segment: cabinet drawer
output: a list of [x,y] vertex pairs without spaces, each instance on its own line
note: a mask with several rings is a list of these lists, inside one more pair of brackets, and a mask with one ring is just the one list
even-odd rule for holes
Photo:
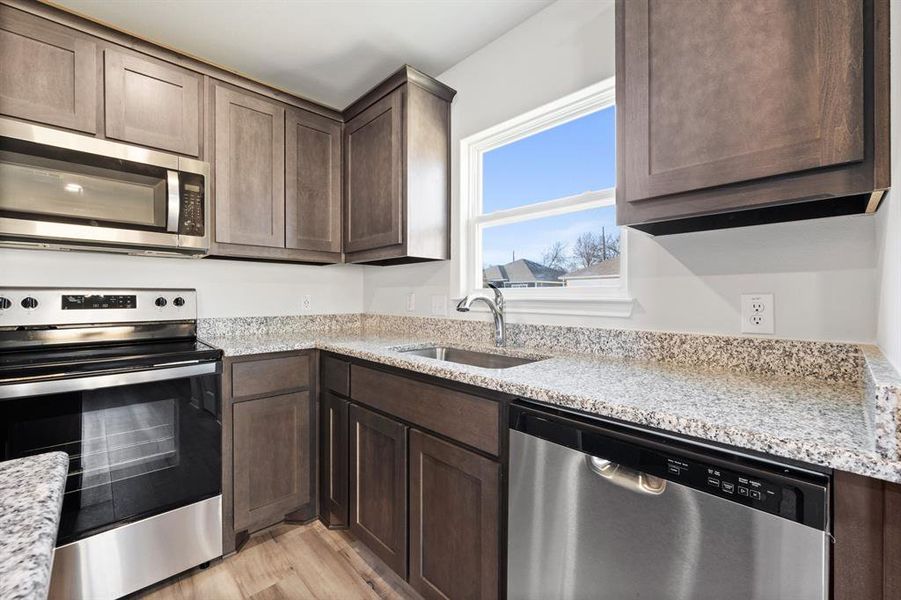
[[341,395],[348,396],[350,384],[350,366],[348,362],[340,360],[327,356],[323,356],[321,362],[321,387]]
[[497,402],[476,396],[359,366],[351,365],[351,396],[353,400],[366,404],[402,419],[494,455],[498,455],[500,450],[499,438],[501,407]]
[[293,390],[303,389],[309,386],[310,378],[310,362],[308,354],[304,354],[247,361],[234,363],[232,369],[232,398],[237,399],[254,396],[272,395]]

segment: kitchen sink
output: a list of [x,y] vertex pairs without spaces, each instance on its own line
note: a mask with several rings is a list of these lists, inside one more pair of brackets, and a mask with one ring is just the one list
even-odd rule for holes
[[487,352],[482,352],[442,346],[429,347],[405,350],[401,350],[402,353],[425,357],[443,361],[469,365],[489,369],[503,369],[544,360],[544,358],[531,358],[512,356]]

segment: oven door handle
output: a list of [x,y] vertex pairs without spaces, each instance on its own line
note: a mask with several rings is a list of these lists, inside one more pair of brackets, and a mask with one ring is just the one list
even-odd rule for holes
[[0,400],[12,399],[42,395],[82,391],[177,379],[217,373],[221,371],[219,362],[204,362],[195,364],[156,368],[143,370],[104,374],[73,378],[17,383],[0,386]]

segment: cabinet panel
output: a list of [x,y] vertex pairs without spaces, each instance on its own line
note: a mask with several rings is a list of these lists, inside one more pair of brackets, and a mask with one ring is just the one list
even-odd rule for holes
[[3,5],[0,9],[0,113],[11,116],[90,133],[97,133],[97,46],[93,39],[70,29],[24,13]]
[[286,172],[285,190],[286,198],[286,248],[340,252],[341,248],[340,230],[341,220],[341,123],[304,111],[291,109],[286,114],[285,168]]
[[402,111],[403,89],[401,88],[378,101],[348,122],[345,128],[345,173],[346,196],[345,252],[368,250],[403,243],[402,144]]
[[284,149],[284,108],[280,105],[221,86],[215,86],[215,242],[281,248],[285,247]]
[[106,49],[104,53],[105,81],[105,127],[107,137],[194,156],[199,155],[199,140],[200,122],[199,118],[200,76],[180,68],[113,49]]
[[405,425],[352,404],[349,410],[350,436],[350,531],[399,574],[406,577],[407,565],[407,431]]
[[233,404],[234,452],[234,530],[249,529],[254,530],[281,521],[287,513],[307,507],[312,517],[313,497],[310,483],[312,458],[310,450],[311,428],[310,417],[311,411],[309,392],[301,392]]
[[349,521],[348,485],[349,481],[348,448],[348,416],[349,402],[323,390],[320,395],[320,516],[330,528],[347,528]]
[[262,395],[272,395],[306,388],[310,382],[310,359],[309,355],[277,356],[256,360],[236,362],[233,367],[232,388],[232,396],[237,399]]
[[351,365],[351,395],[353,400],[394,415],[408,422],[433,431],[480,450],[496,455],[500,453],[501,408],[498,402],[458,391],[357,365]]
[[327,355],[323,355],[321,359],[321,387],[342,395],[348,396],[350,388],[350,366],[348,362]]
[[499,594],[499,561],[500,467],[497,463],[413,429],[410,433],[410,584],[426,598],[446,599],[479,598],[497,598]]
[[864,159],[863,71],[863,18],[861,0],[840,0],[824,3],[813,0],[769,0],[752,3],[693,2],[687,4],[656,0],[624,4],[626,36],[624,54],[628,76],[625,102],[626,200],[632,201]]

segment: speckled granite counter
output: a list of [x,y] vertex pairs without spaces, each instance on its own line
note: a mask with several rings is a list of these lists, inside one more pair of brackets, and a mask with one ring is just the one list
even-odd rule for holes
[[[447,340],[448,336],[406,332],[386,335],[384,327],[379,334],[352,332],[298,332],[279,334],[270,330],[259,336],[207,336],[205,341],[223,350],[226,356],[316,348],[617,419],[896,482],[901,482],[901,464],[893,439],[897,439],[896,422],[880,416],[882,411],[897,408],[897,389],[891,385],[893,371],[870,368],[869,378],[863,354],[847,357],[853,366],[840,366],[835,377],[803,377],[779,373],[757,373],[706,367],[701,364],[684,364],[561,351],[558,343],[552,351],[535,345],[506,353],[548,356],[546,360],[502,370],[491,370],[404,354],[400,350],[448,341],[456,346],[496,351],[490,344]],[[850,345],[834,345],[839,356],[849,354]],[[869,349],[875,359],[879,350]],[[854,376],[855,363],[860,372]]]
[[46,598],[49,589],[52,561],[69,461],[65,453],[53,452],[26,458],[0,462],[0,597],[4,600],[34,600]]

